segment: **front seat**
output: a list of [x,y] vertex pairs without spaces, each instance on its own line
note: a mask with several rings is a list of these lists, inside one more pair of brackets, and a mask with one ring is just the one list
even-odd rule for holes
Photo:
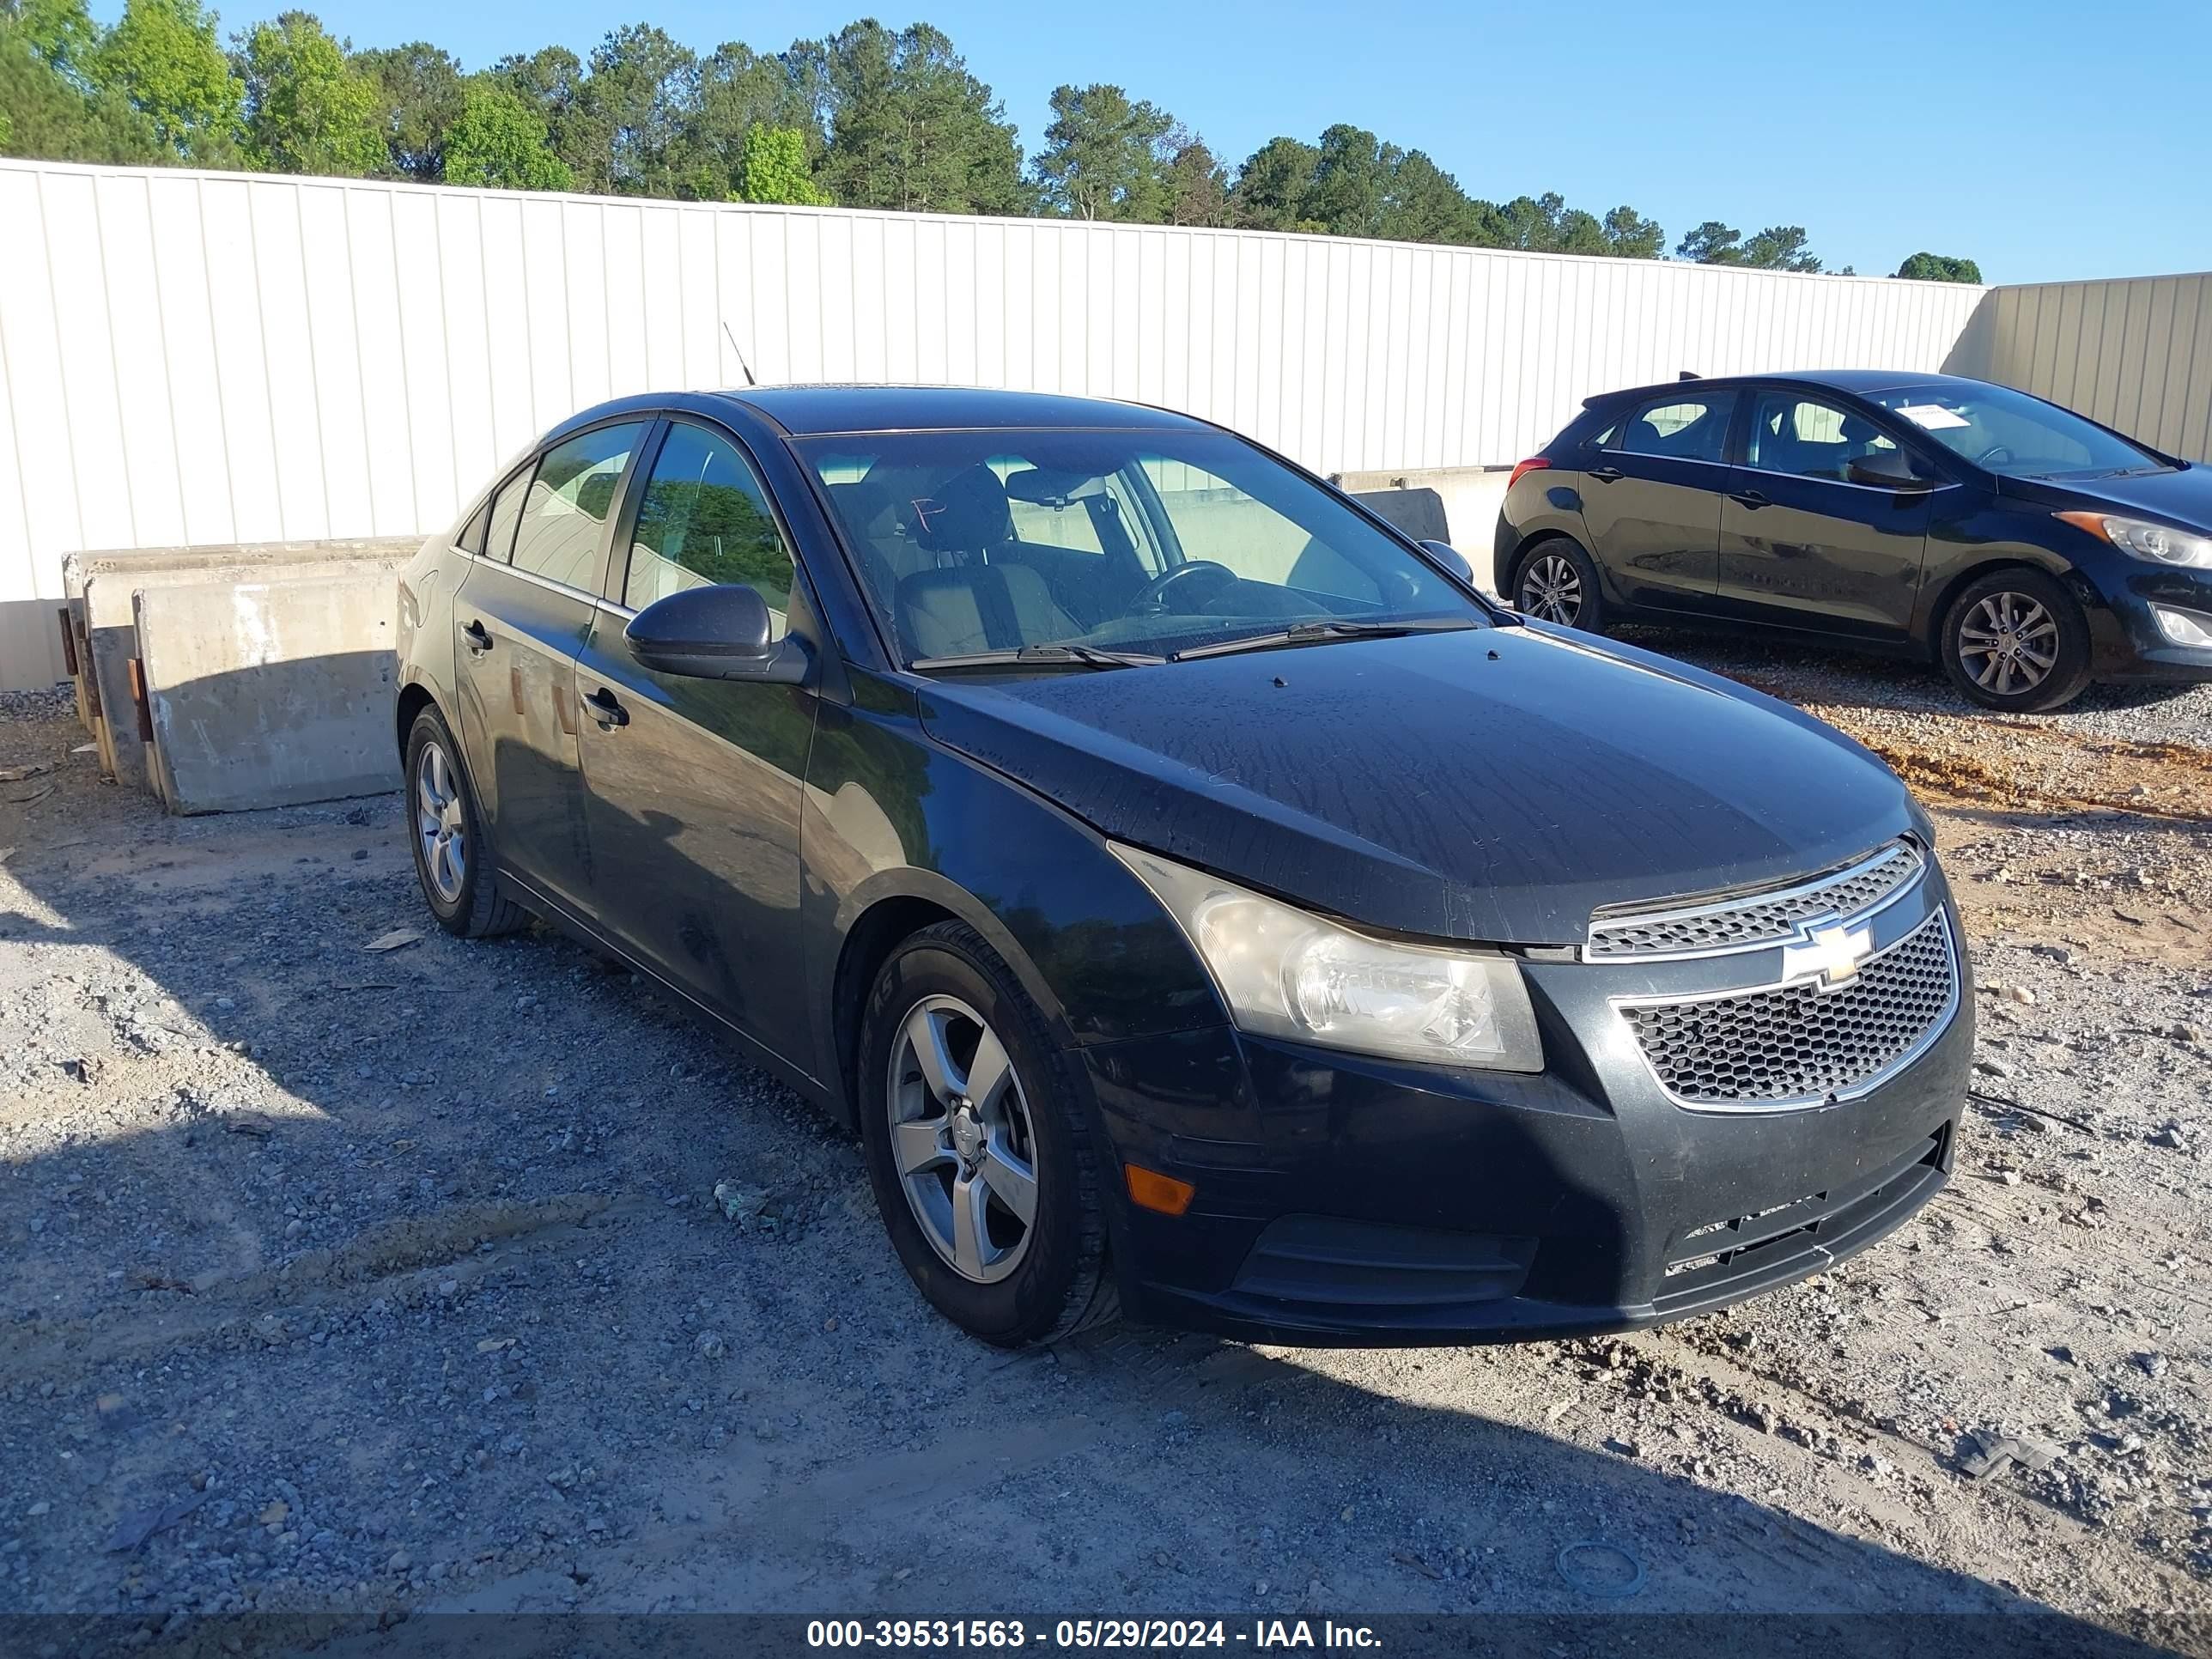
[[1066,641],[1084,633],[1083,626],[1058,605],[1041,576],[1024,565],[1005,563],[952,566],[915,574],[899,581],[896,598],[901,629],[911,654],[918,658],[954,655]]
[[1013,536],[1009,499],[997,475],[987,465],[979,463],[951,476],[937,487],[934,495],[915,503],[919,545],[934,554],[938,564],[987,564]]

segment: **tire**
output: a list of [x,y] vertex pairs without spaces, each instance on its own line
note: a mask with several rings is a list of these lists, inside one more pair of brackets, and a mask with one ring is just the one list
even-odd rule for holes
[[440,711],[434,706],[422,710],[410,729],[407,744],[404,810],[419,882],[428,905],[441,927],[456,936],[474,939],[513,933],[528,923],[530,913],[503,893],[493,867],[492,843],[458,745]]
[[1965,696],[1983,707],[2009,713],[2045,713],[2074,700],[2090,682],[2090,637],[2087,620],[2074,598],[2052,577],[2031,568],[2006,568],[1975,580],[1956,597],[1946,615],[1939,642],[1942,666]]
[[[948,921],[919,931],[896,947],[878,975],[863,1019],[857,1093],[863,1148],[878,1206],[897,1255],[924,1297],[954,1324],[986,1342],[1010,1347],[1053,1340],[1116,1317],[1119,1302],[1107,1261],[1101,1168],[1067,1064],[1041,1012],[989,944],[964,923]],[[1004,1080],[976,1101],[967,1091],[986,1069]],[[984,1036],[994,1036],[1007,1064],[1003,1069],[984,1057]],[[1029,1220],[1020,1218],[1020,1170],[1030,1173]],[[964,1196],[975,1223],[961,1237]],[[931,1032],[943,1039],[934,1056],[922,1048]]]
[[1526,550],[1516,564],[1509,603],[1526,616],[1592,633],[1602,632],[1606,623],[1605,605],[1596,568],[1589,555],[1575,541],[1563,535],[1542,538]]

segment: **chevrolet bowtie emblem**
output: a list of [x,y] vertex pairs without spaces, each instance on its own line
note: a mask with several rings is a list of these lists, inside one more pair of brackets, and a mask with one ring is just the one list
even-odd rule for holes
[[1871,927],[1850,928],[1839,924],[1809,928],[1804,942],[1786,944],[1784,948],[1784,979],[1791,981],[1817,975],[1820,990],[1834,990],[1855,981],[1861,964],[1874,951]]

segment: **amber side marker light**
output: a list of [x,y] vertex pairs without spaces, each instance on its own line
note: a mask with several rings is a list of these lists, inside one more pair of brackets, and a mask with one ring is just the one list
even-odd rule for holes
[[1186,1212],[1196,1194],[1193,1184],[1133,1164],[1125,1165],[1125,1177],[1129,1196],[1139,1206],[1177,1218]]

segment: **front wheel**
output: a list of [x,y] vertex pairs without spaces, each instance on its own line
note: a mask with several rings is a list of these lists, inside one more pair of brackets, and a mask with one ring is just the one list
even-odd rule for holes
[[1038,1007],[987,941],[965,924],[947,921],[921,931],[896,947],[879,973],[864,1018],[859,1085],[863,1147],[878,1209],[901,1261],[928,1301],[956,1324],[981,1340],[1008,1347],[1050,1340],[1112,1318],[1117,1306],[1107,1267],[1098,1165],[1066,1065]]
[[1524,553],[1516,570],[1511,601],[1516,610],[1531,617],[1590,632],[1602,631],[1605,611],[1595,565],[1583,548],[1570,538],[1556,536],[1539,541]]
[[2010,713],[2045,713],[2072,701],[2089,684],[2091,645],[2087,623],[2079,605],[2057,581],[2036,569],[2015,568],[1997,571],[1975,580],[1957,597],[1946,617],[1940,641],[1944,668],[1956,686],[1971,700],[1988,708]]

